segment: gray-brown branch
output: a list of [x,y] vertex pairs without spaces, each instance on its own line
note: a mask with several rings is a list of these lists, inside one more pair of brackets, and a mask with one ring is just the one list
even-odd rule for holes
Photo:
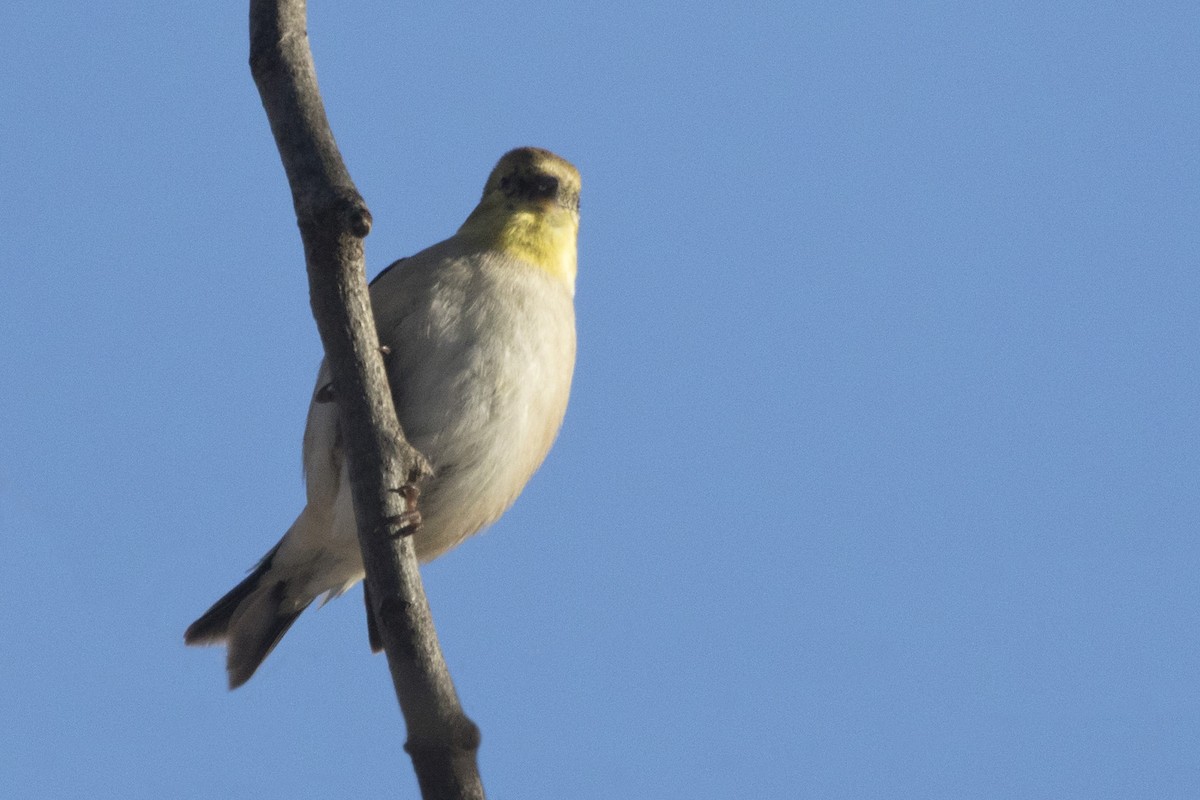
[[408,732],[405,748],[410,753],[424,799],[484,798],[477,766],[478,728],[464,715],[437,640],[410,536],[403,535],[409,509],[405,485],[424,477],[425,460],[405,441],[396,416],[380,351],[365,277],[363,241],[371,226],[371,215],[346,170],[324,112],[306,32],[305,0],[250,0],[250,64],[288,177],[305,252],[312,307],[332,375],[351,483],[369,596]]

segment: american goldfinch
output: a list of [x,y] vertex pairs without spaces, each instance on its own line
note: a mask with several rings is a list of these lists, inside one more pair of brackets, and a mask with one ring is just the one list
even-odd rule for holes
[[[490,174],[479,203],[453,237],[389,266],[371,283],[370,294],[398,418],[408,439],[428,460],[433,473],[422,488],[420,510],[423,524],[413,538],[417,555],[424,562],[441,555],[498,518],[513,503],[548,452],[564,417],[573,371],[576,344],[573,303],[581,178],[574,165],[546,150],[522,147],[504,155]],[[188,645],[226,643],[230,689],[245,684],[298,617],[317,597],[335,598],[364,578],[347,469],[339,439],[338,409],[331,400],[330,371],[321,364],[302,442],[307,504],[294,523],[246,579],[219,600],[185,631]]]

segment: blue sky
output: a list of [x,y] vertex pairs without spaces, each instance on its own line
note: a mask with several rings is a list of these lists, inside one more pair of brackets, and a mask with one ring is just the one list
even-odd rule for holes
[[[578,306],[580,350],[572,404],[556,449],[513,510],[495,527],[424,570],[435,618],[467,712],[482,726],[484,782],[493,798],[1179,798],[1200,796],[1200,422],[1200,88],[1200,12],[1194,3],[912,3],[696,5],[613,2],[601,4],[313,4],[309,29],[333,129],[377,224],[367,242],[370,273],[453,232],[469,212],[494,161],[513,145],[544,145],[575,161],[584,177]],[[184,649],[182,630],[272,545],[302,505],[298,447],[319,350],[286,183],[247,66],[243,3],[94,6],[10,1],[0,11],[0,369],[8,380],[0,394],[1,794],[31,798],[417,796],[384,661],[368,652],[359,590],[302,619],[246,688],[226,692],[220,650]]]

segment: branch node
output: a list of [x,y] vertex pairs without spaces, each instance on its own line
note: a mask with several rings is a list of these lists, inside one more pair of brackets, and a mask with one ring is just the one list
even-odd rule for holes
[[465,714],[457,714],[454,719],[448,721],[445,727],[449,733],[449,738],[445,740],[425,741],[411,739],[405,743],[404,748],[412,757],[415,763],[418,759],[445,759],[448,755],[451,759],[468,755],[472,757],[481,745],[482,737],[479,727]]
[[341,197],[341,204],[340,213],[343,218],[345,226],[352,235],[360,239],[365,238],[370,232],[373,222],[372,216],[363,199],[352,187],[348,192],[348,196]]

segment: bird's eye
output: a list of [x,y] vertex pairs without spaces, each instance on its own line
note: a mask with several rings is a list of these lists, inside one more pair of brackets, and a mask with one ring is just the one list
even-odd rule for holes
[[537,175],[532,182],[532,195],[536,198],[554,197],[558,193],[559,182],[557,178],[545,175]]

